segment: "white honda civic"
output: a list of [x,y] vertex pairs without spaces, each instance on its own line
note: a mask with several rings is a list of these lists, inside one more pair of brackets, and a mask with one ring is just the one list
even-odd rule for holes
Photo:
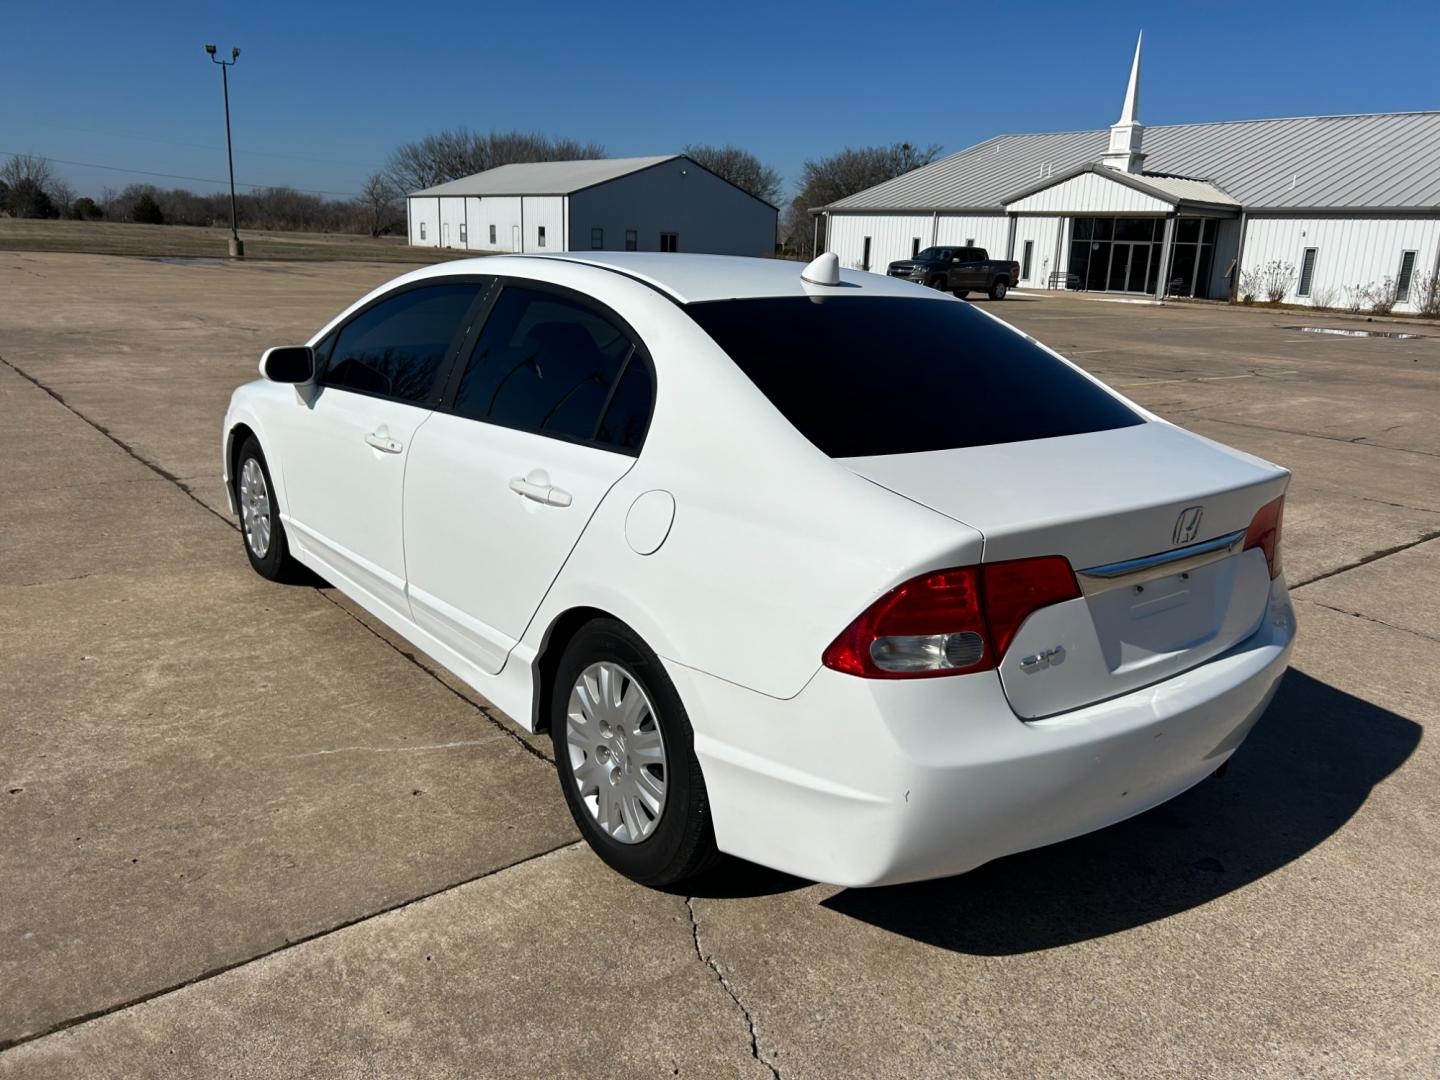
[[1182,430],[1137,406],[1044,346],[973,305],[898,279],[839,270],[833,254],[810,264],[705,256],[600,252],[455,261],[406,274],[351,305],[303,345],[268,350],[261,379],[235,391],[224,424],[224,473],[252,566],[274,580],[307,566],[472,686],[527,730],[550,730],[562,790],[582,834],[609,865],[643,884],[670,884],[705,870],[721,851],[825,883],[871,885],[946,875],[1111,824],[1178,795],[1225,764],[1267,706],[1287,664],[1295,629],[1279,553],[1286,470]]

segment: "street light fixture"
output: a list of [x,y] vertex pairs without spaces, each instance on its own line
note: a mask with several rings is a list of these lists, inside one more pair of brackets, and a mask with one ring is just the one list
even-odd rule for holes
[[227,150],[229,169],[232,234],[229,245],[229,253],[231,258],[243,258],[244,252],[243,243],[238,236],[236,202],[228,95],[228,67],[235,64],[240,54],[239,48],[232,48],[229,61],[217,58],[217,48],[215,44],[206,44],[205,49],[212,62],[222,67],[222,85],[224,97]]

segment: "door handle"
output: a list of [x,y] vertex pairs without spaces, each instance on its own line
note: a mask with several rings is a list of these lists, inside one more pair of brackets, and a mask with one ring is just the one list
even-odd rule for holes
[[547,476],[540,470],[536,470],[527,477],[514,477],[509,482],[510,489],[520,496],[545,505],[562,508],[570,506],[573,500],[569,492],[549,484]]
[[365,441],[371,446],[384,453],[395,454],[401,453],[404,445],[399,441],[392,438],[383,432],[373,432],[365,436]]

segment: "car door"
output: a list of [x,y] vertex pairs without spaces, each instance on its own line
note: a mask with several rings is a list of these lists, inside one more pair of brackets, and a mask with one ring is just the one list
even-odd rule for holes
[[499,672],[606,492],[633,466],[649,421],[653,391],[652,367],[637,338],[615,314],[577,294],[532,282],[506,282],[494,296],[466,363],[455,368],[446,402],[416,435],[405,482],[404,519],[408,598],[417,623],[486,674]]
[[293,542],[338,585],[349,585],[403,616],[410,616],[404,592],[404,560],[401,515],[402,483],[412,439],[438,402],[442,369],[468,328],[467,315],[476,309],[484,279],[463,279],[425,283],[396,290],[359,311],[317,347],[318,374],[314,388],[296,403],[297,413],[281,429],[281,455],[289,516],[286,523]]

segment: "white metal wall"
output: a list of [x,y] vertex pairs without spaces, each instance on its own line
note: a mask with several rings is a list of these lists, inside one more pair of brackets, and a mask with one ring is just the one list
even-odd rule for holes
[[1008,205],[1007,210],[1017,213],[1065,213],[1078,216],[1133,213],[1165,214],[1174,208],[1168,203],[1101,175],[1087,171]]
[[[1347,288],[1381,285],[1386,278],[1397,279],[1404,250],[1416,250],[1414,278],[1428,277],[1434,271],[1440,243],[1440,218],[1249,218],[1241,264],[1244,270],[1258,269],[1273,261],[1294,265],[1296,278],[1285,298],[1287,302],[1303,304],[1325,299],[1324,293],[1332,291],[1331,304],[1344,304]],[[1296,295],[1304,248],[1317,248],[1311,292],[1309,298]],[[1397,304],[1396,310],[1411,310],[1411,303]]]
[[[1063,219],[1056,217],[1018,217],[1016,221],[1015,244],[1011,259],[1022,264],[1021,284],[1037,288],[1048,287],[1050,274],[1055,270],[1064,268],[1056,265],[1056,240]],[[1034,244],[1029,278],[1024,277],[1023,255],[1024,243],[1028,240]],[[1004,258],[1002,249],[1002,253],[994,257]]]
[[885,273],[890,262],[910,258],[915,237],[920,239],[919,247],[923,249],[933,243],[935,220],[933,215],[882,215],[830,214],[825,249],[836,254],[842,266],[853,269],[862,269],[865,236],[872,238],[869,267],[872,272]]
[[602,229],[601,244],[605,250],[624,250],[626,230],[634,229],[639,251],[659,251],[661,232],[678,234],[678,251],[755,257],[773,254],[776,235],[776,210],[686,159],[677,158],[571,194],[567,213],[571,250],[591,250],[593,229]]
[[[522,201],[523,225],[522,250],[526,252],[554,252],[567,250],[565,230],[565,196],[523,196]],[[539,242],[539,229],[545,228],[545,243],[542,247]]]
[[981,215],[946,215],[942,213],[938,219],[935,244],[966,245],[973,241],[973,246],[984,248],[991,259],[1004,259],[1009,237],[1009,218],[1003,214]]
[[435,197],[407,198],[407,223],[409,243],[413,245],[436,247],[440,246],[440,225],[439,200]]
[[461,238],[461,227],[466,221],[465,197],[461,196],[448,196],[439,198],[439,246],[463,250],[467,245]]
[[[520,250],[517,231],[520,226],[521,199],[516,196],[492,196],[480,197],[472,196],[467,198],[469,218],[469,248],[473,250],[508,253]],[[491,243],[490,231],[493,226],[496,239]]]

